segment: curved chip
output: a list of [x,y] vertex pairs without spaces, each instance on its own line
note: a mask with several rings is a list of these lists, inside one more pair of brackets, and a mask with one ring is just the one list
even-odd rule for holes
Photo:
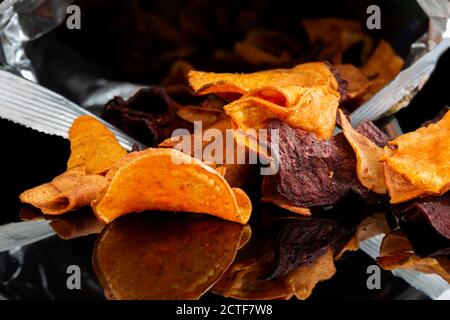
[[268,120],[276,118],[285,122],[294,128],[300,128],[313,133],[320,139],[327,139],[331,138],[335,126],[337,109],[339,104],[340,97],[339,93],[324,86],[308,88],[297,86],[289,86],[287,87],[264,87],[250,91],[249,93],[240,99],[224,107],[225,112],[231,117],[236,124],[238,128],[244,130],[266,128]]
[[198,121],[202,122],[202,125],[206,127],[213,125],[219,119],[222,114],[221,110],[208,108],[193,106],[184,106],[177,110],[176,115],[182,119],[191,123]]
[[383,165],[381,161],[384,155],[383,149],[379,147],[369,139],[355,130],[340,109],[339,112],[343,133],[355,152],[357,160],[356,170],[359,181],[366,187],[376,193],[382,194],[386,194],[386,187],[384,175]]
[[393,80],[400,72],[404,64],[403,59],[399,56],[396,53],[390,44],[382,39],[377,47],[365,65],[361,69],[362,73],[370,80],[370,86],[363,99],[366,100],[383,88],[387,84]]
[[251,90],[266,86],[273,86],[277,87],[294,86],[310,87],[323,86],[327,86],[336,91],[339,89],[339,85],[328,64],[321,62],[316,62],[312,63],[307,63],[298,65],[291,69],[276,69],[246,74],[218,73],[194,71],[190,71],[188,75],[188,79],[191,86],[197,95],[203,95],[213,93],[235,93],[243,95]]
[[89,205],[100,193],[107,186],[107,179],[101,175],[87,175],[84,167],[76,167],[54,178],[51,182],[43,184],[23,192],[19,197],[22,203],[27,203],[42,210],[43,214],[56,215],[63,214],[77,208]]
[[73,123],[69,131],[69,139],[71,143],[71,154],[67,164],[69,170],[80,165],[84,166],[87,174],[100,174],[104,173],[120,158],[128,152],[121,146],[112,132],[101,122],[90,116],[79,116]]
[[386,148],[386,154],[384,160],[392,170],[404,177],[414,188],[424,192],[437,195],[441,195],[450,189],[450,145],[447,140],[450,135],[450,111],[443,118],[443,119],[436,123],[409,133],[403,135],[390,142],[391,148]]
[[210,217],[191,217],[174,214],[169,215],[165,214],[152,213],[151,215],[132,215],[124,217],[115,221],[107,227],[97,240],[93,256],[93,266],[107,297],[111,299],[142,300],[171,299],[197,299],[207,291],[218,280],[234,260],[238,248],[248,239],[250,227]]
[[239,189],[232,189],[225,180],[217,171],[200,161],[174,149],[166,149],[150,148],[139,152],[132,153],[128,161],[123,161],[106,176],[111,182],[103,194],[92,204],[95,212],[99,219],[105,222],[110,222],[122,215],[133,212],[141,212],[147,210],[177,211],[210,214],[228,220],[246,224],[251,214],[251,202],[245,193]]
[[430,274],[436,274],[440,276],[445,280],[450,283],[450,275],[441,264],[439,257],[434,258],[422,258],[413,253],[411,245],[405,235],[401,231],[397,230],[391,232],[384,237],[380,249],[380,255],[377,259],[379,265],[386,270],[394,270],[398,268],[405,269],[413,269],[420,272]]

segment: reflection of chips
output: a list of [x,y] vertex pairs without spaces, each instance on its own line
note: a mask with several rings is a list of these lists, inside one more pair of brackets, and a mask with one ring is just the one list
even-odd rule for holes
[[106,186],[107,182],[106,177],[99,175],[87,175],[83,167],[76,167],[56,177],[52,181],[28,190],[24,192],[20,195],[21,202],[30,204],[42,210],[43,214],[50,214],[54,215],[61,214],[80,207],[89,205]]
[[441,195],[450,189],[450,146],[447,141],[450,134],[450,112],[448,112],[440,122],[401,136],[390,142],[391,148],[386,147],[384,157],[386,182],[391,198],[391,203],[397,203],[406,201],[425,194]]
[[382,194],[386,194],[386,187],[383,172],[383,166],[380,161],[383,156],[383,150],[376,145],[369,139],[355,130],[349,122],[341,110],[339,110],[340,118],[344,134],[347,140],[355,151],[357,161],[356,170],[359,181],[365,186],[376,193]]
[[97,120],[89,116],[79,116],[73,123],[69,131],[69,138],[71,142],[71,154],[67,165],[68,169],[81,165],[86,167],[86,174],[100,174],[105,172],[121,157],[126,154],[126,150],[119,144],[113,133],[110,132],[107,127]]
[[298,65],[291,69],[276,69],[246,74],[217,73],[213,73],[194,71],[189,72],[188,76],[190,85],[195,91],[197,95],[202,95],[212,93],[231,93],[244,94],[251,90],[267,86],[283,87],[290,86],[315,87],[316,86],[328,86],[332,89],[337,91],[339,87],[338,83],[332,72],[327,64],[322,62],[309,63]]
[[268,120],[276,118],[285,122],[294,128],[300,128],[313,133],[320,139],[326,139],[331,137],[335,126],[336,114],[340,97],[338,93],[326,87],[305,88],[297,86],[281,87],[265,87],[253,90],[237,101],[225,106],[225,111],[233,120],[240,129],[247,130],[251,128],[255,129],[266,128]]
[[383,213],[376,213],[366,218],[357,226],[356,231],[354,235],[346,244],[336,255],[335,259],[339,259],[347,251],[355,251],[359,249],[360,242],[364,241],[374,236],[381,234],[385,234],[389,232],[390,228],[386,220],[386,215]]
[[203,126],[210,126],[214,124],[218,120],[222,113],[219,110],[193,106],[186,106],[181,108],[176,112],[177,116],[186,121],[193,123],[196,121],[201,121]]
[[46,219],[49,220],[49,224],[58,236],[63,239],[72,239],[92,234],[96,234],[100,233],[103,229],[105,225],[99,221],[95,215],[90,207],[86,207],[64,215],[54,216],[46,216]]
[[106,177],[112,180],[107,189],[93,204],[94,211],[102,221],[109,222],[124,214],[149,210],[179,211],[211,214],[229,220],[244,223],[248,221],[251,211],[251,203],[246,194],[241,189],[232,189],[218,172],[200,161],[174,149],[155,149],[151,148],[137,153]]
[[348,82],[348,87],[347,96],[351,99],[358,98],[364,94],[369,87],[369,83],[368,79],[363,75],[359,69],[354,66],[350,64],[342,64],[335,67],[341,77]]
[[265,276],[272,264],[270,255],[260,255],[240,261],[239,256],[230,268],[216,285],[212,289],[213,292],[223,296],[238,299],[253,299],[257,300],[276,299],[290,299],[293,295],[302,300],[307,299],[318,282],[329,279],[336,273],[332,249],[328,251],[311,264],[299,268],[293,271],[286,276],[275,280],[264,280],[260,278]]
[[369,90],[366,94],[364,99],[368,98],[377,92],[396,77],[400,72],[403,66],[404,62],[402,58],[398,56],[388,42],[382,40],[365,65],[361,69],[362,73],[371,81]]
[[393,270],[398,268],[407,269],[413,269],[417,271],[429,274],[436,274],[440,276],[445,280],[450,283],[450,275],[443,267],[440,263],[440,261],[445,261],[445,259],[429,258],[422,258],[416,255],[412,252],[412,248],[406,236],[400,231],[396,230],[386,235],[383,240],[380,249],[380,257],[376,258],[379,264],[384,270]]
[[128,216],[117,220],[106,228],[97,241],[93,257],[94,268],[107,297],[113,299],[197,299],[209,289],[221,276],[232,262],[238,249],[249,237],[249,227],[217,219],[202,217],[186,217],[155,213],[151,215]]

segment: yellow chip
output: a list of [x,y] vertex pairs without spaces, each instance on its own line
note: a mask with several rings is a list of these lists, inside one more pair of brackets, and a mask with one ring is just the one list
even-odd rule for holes
[[67,166],[69,170],[80,165],[84,166],[87,174],[100,174],[105,173],[108,169],[112,167],[117,160],[127,153],[127,152],[119,143],[114,135],[104,124],[92,117],[88,116],[79,116],[73,123],[69,131],[69,137],[71,144],[71,154]]
[[373,95],[383,88],[387,84],[393,80],[400,72],[403,66],[404,62],[402,58],[396,54],[394,50],[388,42],[382,40],[365,65],[361,69],[362,73],[371,81],[369,89],[365,96],[366,99]]
[[334,130],[336,119],[336,114],[339,103],[340,96],[338,92],[323,86],[321,87],[307,88],[296,86],[290,86],[286,87],[265,87],[253,90],[240,99],[224,107],[225,112],[231,117],[239,129],[245,130],[265,128],[268,120],[276,118],[285,122],[294,128],[300,128],[313,133],[320,139],[330,139]]
[[348,82],[348,87],[347,96],[351,99],[355,99],[361,97],[369,89],[370,83],[366,76],[357,68],[350,64],[342,64],[335,67],[341,77]]
[[89,205],[100,193],[107,186],[107,181],[105,177],[101,175],[87,175],[83,167],[76,167],[61,174],[48,183],[35,187],[24,192],[19,196],[22,203],[27,203],[42,210],[43,214],[56,215],[63,214],[74,209]]
[[193,123],[197,121],[201,121],[203,126],[210,126],[214,124],[220,117],[223,113],[217,109],[213,109],[194,106],[184,106],[177,110],[177,116],[186,121]]
[[122,215],[133,212],[140,212],[148,210],[176,211],[211,214],[224,219],[245,224],[249,219],[251,212],[251,202],[245,193],[239,189],[232,189],[221,175],[214,169],[200,161],[174,149],[163,149],[151,148],[135,153],[128,161],[124,161],[117,169],[112,169],[107,177],[111,182],[105,191],[93,204],[94,210],[99,219],[105,222],[110,222]]
[[381,161],[384,155],[383,150],[376,145],[369,139],[355,130],[349,122],[341,110],[339,110],[339,113],[344,135],[352,147],[355,152],[357,160],[356,170],[359,181],[366,187],[376,193],[382,194],[386,194],[386,187],[384,175],[383,165]]
[[450,190],[450,145],[448,140],[450,136],[450,112],[447,112],[443,119],[437,123],[403,135],[390,142],[391,148],[386,147],[386,156],[383,158],[391,169],[406,179],[414,188],[431,194],[440,195]]

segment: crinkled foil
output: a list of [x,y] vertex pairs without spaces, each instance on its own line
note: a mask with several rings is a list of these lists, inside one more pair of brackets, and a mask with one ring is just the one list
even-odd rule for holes
[[[75,263],[90,271],[83,274],[92,290],[82,291],[77,297],[97,298],[102,297],[101,289],[96,282],[89,265],[82,265],[85,260],[77,256],[78,252],[70,252],[69,246],[55,238],[51,238],[32,245],[14,249],[7,253],[0,254],[0,300],[32,297],[55,298],[62,289],[55,286],[53,275],[65,276],[65,270],[53,270],[54,266]],[[395,112],[407,105],[427,80],[434,68],[440,53],[450,45],[450,0],[416,0],[429,18],[429,31],[412,44],[407,61],[407,68],[399,75],[398,79],[386,87],[364,106],[356,117],[362,119],[369,114],[375,119]],[[39,80],[39,70],[34,69],[26,50],[27,45],[57,27],[65,18],[67,8],[74,0],[5,0],[0,3],[0,63],[2,68],[33,81]],[[51,52],[55,57],[55,69],[63,63],[64,67],[54,71],[58,78],[64,80],[59,91],[65,96],[86,108],[94,108],[103,104],[115,95],[130,96],[140,87],[130,83],[108,81],[105,75],[90,71],[96,68],[85,67],[89,71],[74,69],[66,61],[75,57],[65,55],[64,47],[57,53]],[[432,299],[448,298],[448,284],[438,277],[430,276],[398,270],[395,274],[405,279],[408,283],[424,292]],[[362,245],[362,249],[373,257],[377,256],[381,237],[367,240]],[[53,253],[56,247],[64,247],[59,252],[68,252],[63,258],[64,263],[54,263],[48,262],[55,258]],[[411,72],[415,66],[421,66],[422,72]],[[57,279],[59,287],[65,279]],[[37,56],[46,52],[34,52]],[[29,282],[30,274],[34,280]],[[86,247],[91,248],[91,242]]]

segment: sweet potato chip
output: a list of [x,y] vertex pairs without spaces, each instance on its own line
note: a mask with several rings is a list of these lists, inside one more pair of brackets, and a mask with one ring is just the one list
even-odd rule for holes
[[101,175],[86,174],[85,167],[75,167],[54,178],[51,182],[35,187],[24,192],[19,196],[22,203],[27,203],[42,210],[43,214],[56,215],[62,214],[77,208],[89,205],[100,193],[107,186],[107,179]]
[[347,94],[348,98],[353,99],[359,98],[366,92],[370,85],[370,83],[366,76],[357,68],[351,64],[340,64],[335,67],[340,76],[348,83]]
[[365,34],[360,23],[356,21],[346,19],[334,18],[323,18],[321,19],[314,19],[302,21],[310,42],[314,45],[320,48],[323,48],[319,54],[321,58],[329,60],[332,64],[336,65],[342,63],[343,57],[345,52],[352,47],[360,43],[363,44],[361,52],[361,60],[364,61],[372,48],[373,44],[371,38]]
[[276,69],[246,74],[218,73],[212,73],[196,71],[190,71],[188,75],[190,85],[198,96],[212,93],[235,93],[243,95],[251,90],[269,86],[277,87],[296,86],[306,87],[327,86],[334,90],[338,91],[339,85],[328,64],[321,62],[315,62],[298,65],[291,69]]
[[178,117],[182,118],[182,119],[191,123],[198,121],[202,122],[202,125],[206,127],[214,124],[219,118],[222,114],[222,112],[216,109],[212,109],[194,106],[185,106],[178,109],[176,113]]
[[426,191],[418,189],[411,184],[407,179],[400,174],[393,170],[387,163],[383,163],[385,181],[388,192],[390,196],[390,201],[392,204],[396,204],[408,201],[418,197],[424,196],[428,194]]
[[164,149],[150,148],[133,154],[129,160],[122,163],[115,169],[113,168],[107,176],[111,181],[104,193],[92,204],[96,214],[103,222],[110,222],[120,216],[128,213],[149,210],[178,211],[211,214],[227,220],[243,223],[248,221],[251,211],[251,202],[243,191],[239,189],[232,189],[225,180],[217,171],[200,161],[174,149]]
[[379,264],[384,270],[393,270],[398,268],[405,269],[413,269],[420,272],[430,274],[436,274],[440,276],[445,280],[450,283],[450,274],[443,267],[438,259],[434,258],[422,258],[414,254],[407,238],[401,231],[397,230],[386,235],[383,240],[380,249],[380,257],[376,258]]
[[383,167],[381,160],[384,154],[383,149],[379,147],[369,139],[355,130],[340,109],[339,112],[343,133],[355,152],[357,160],[356,170],[359,181],[366,187],[376,193],[385,194],[386,190]]
[[426,193],[437,195],[441,195],[450,189],[450,146],[447,139],[450,135],[450,112],[448,112],[441,121],[410,133],[405,134],[390,142],[391,148],[386,148],[384,160],[392,171],[399,174],[417,190]]
[[370,80],[370,86],[363,99],[366,100],[376,93],[395,78],[400,72],[403,66],[404,62],[402,58],[396,54],[394,50],[388,42],[382,40],[365,65],[361,69],[362,73]]
[[111,299],[136,299],[145,300],[168,299],[197,299],[207,291],[222,275],[232,262],[239,247],[248,240],[250,227],[218,219],[206,217],[195,217],[173,214],[152,213],[151,215],[130,215],[117,220],[108,226],[97,240],[93,256],[93,266],[107,297]]
[[73,123],[69,131],[69,137],[71,144],[71,154],[67,166],[69,170],[80,165],[84,166],[87,174],[100,174],[104,173],[121,157],[128,152],[121,146],[112,132],[110,132],[106,126],[94,118],[89,116],[79,116]]
[[338,92],[331,90],[327,87],[321,87],[307,88],[296,86],[290,86],[286,87],[265,87],[253,90],[240,99],[224,107],[226,113],[231,117],[236,124],[238,128],[244,130],[266,128],[268,120],[276,118],[285,122],[294,128],[300,128],[313,133],[320,139],[327,139],[331,137],[335,126],[336,118],[336,113],[339,103],[340,96]]

